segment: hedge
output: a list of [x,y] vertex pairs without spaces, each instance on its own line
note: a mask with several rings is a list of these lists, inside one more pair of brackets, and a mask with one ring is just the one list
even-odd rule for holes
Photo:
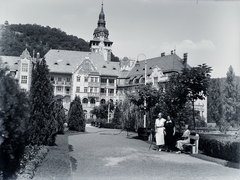
[[228,161],[240,163],[240,140],[233,137],[231,137],[212,135],[200,134],[199,147],[200,150],[205,154],[212,157],[223,159]]

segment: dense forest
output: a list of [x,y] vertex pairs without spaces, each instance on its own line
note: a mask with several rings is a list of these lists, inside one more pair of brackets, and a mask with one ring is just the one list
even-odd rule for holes
[[[4,25],[0,31],[0,39],[1,37],[0,46],[0,55],[13,56],[20,56],[26,47],[32,56],[35,51],[34,57],[38,51],[42,57],[51,49],[67,50],[80,51],[90,51],[89,43],[83,39],[72,35],[68,35],[60,29],[54,28],[47,26],[46,27],[35,24],[10,24],[6,21]],[[119,57],[115,57],[112,53],[112,61],[119,61]]]

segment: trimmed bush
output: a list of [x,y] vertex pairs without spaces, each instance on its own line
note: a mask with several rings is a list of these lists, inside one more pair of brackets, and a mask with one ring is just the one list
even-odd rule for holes
[[239,140],[231,139],[230,136],[228,138],[214,135],[209,135],[204,134],[200,135],[199,145],[199,149],[205,154],[212,157],[223,159],[228,161],[240,163],[240,142]]
[[86,132],[85,131],[85,119],[81,103],[80,99],[77,95],[73,101],[74,102],[71,102],[69,111],[68,116],[68,122],[69,130],[78,131]]

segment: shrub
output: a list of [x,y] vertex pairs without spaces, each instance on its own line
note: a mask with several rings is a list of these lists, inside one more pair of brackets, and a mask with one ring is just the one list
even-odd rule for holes
[[28,102],[25,93],[21,92],[17,84],[14,79],[7,75],[2,74],[1,72],[0,77],[0,115],[1,129],[0,129],[2,136],[1,152],[0,151],[1,157],[1,168],[3,171],[3,178],[7,178],[13,175],[15,171],[19,166],[19,161],[23,153],[24,147],[26,142],[25,139],[25,122],[28,117]]
[[54,109],[55,117],[55,118],[57,122],[57,128],[58,134],[64,134],[64,123],[66,122],[66,118],[65,113],[62,102],[61,100],[57,100],[55,103]]
[[26,144],[26,123],[29,114],[28,109],[28,100],[25,93],[21,92],[18,85],[16,81],[9,76],[2,73],[0,75],[0,121],[1,125],[0,131],[2,142],[0,146],[0,170],[4,174],[2,174],[4,179],[9,179],[13,178],[15,171],[19,168],[20,164],[20,160],[24,153],[24,148]]
[[85,119],[81,103],[80,99],[77,95],[73,101],[74,102],[71,102],[69,111],[68,116],[68,122],[69,130],[80,131],[84,132],[85,130]]
[[199,149],[203,151],[203,153],[212,157],[214,157],[222,159],[233,162],[240,162],[240,141],[235,140],[230,138],[232,136],[228,136],[228,138],[214,135],[200,135],[199,145]]

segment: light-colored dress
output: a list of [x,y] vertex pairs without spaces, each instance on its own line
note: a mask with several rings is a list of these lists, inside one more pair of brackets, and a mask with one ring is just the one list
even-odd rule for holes
[[185,130],[182,136],[182,137],[186,137],[188,139],[182,140],[178,140],[176,144],[176,147],[181,150],[183,150],[183,145],[186,144],[190,143],[190,132],[187,128],[186,132]]
[[164,139],[164,122],[167,121],[163,118],[159,119],[158,117],[155,122],[156,132],[156,145],[163,145],[165,144]]

